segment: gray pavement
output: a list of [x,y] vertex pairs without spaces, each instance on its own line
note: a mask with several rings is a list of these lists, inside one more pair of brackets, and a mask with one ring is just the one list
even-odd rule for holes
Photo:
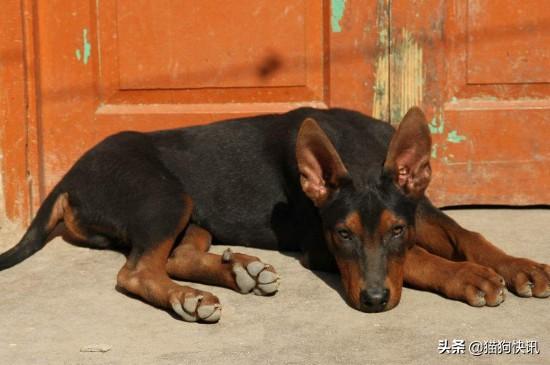
[[[0,364],[315,364],[550,364],[550,299],[522,299],[509,293],[504,303],[495,308],[476,308],[426,292],[405,288],[400,305],[392,311],[375,314],[361,313],[347,306],[338,292],[339,280],[336,276],[310,272],[301,267],[295,257],[276,252],[234,247],[234,251],[256,255],[277,268],[282,278],[279,294],[271,297],[238,294],[227,289],[191,284],[196,287],[212,291],[219,297],[223,305],[222,319],[218,324],[206,325],[181,322],[165,312],[123,295],[114,289],[116,275],[125,258],[118,253],[74,247],[57,238],[34,256],[14,268],[0,272]],[[550,263],[550,210],[539,209],[517,210],[470,210],[451,210],[449,214],[468,228],[482,232],[489,239],[511,253]],[[464,339],[467,347],[471,341],[512,340],[537,340],[540,355],[486,355],[475,357],[469,354],[439,354],[438,341]],[[19,239],[20,231],[4,226],[0,230],[0,250],[4,251]],[[106,352],[80,352],[87,347],[96,349],[98,344],[111,349]],[[224,247],[215,247],[213,251],[222,252]]]

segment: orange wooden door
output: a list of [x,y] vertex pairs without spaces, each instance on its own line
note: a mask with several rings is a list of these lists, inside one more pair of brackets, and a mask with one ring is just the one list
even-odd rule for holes
[[[27,166],[14,166],[19,174],[7,168],[7,203],[10,216],[24,216],[26,204],[36,208],[45,195],[82,153],[107,135],[122,130],[150,130],[195,125],[225,118],[272,112],[283,112],[302,105],[321,107],[337,105],[371,112],[373,96],[374,61],[377,51],[377,12],[364,10],[377,8],[374,0],[341,1],[297,0],[243,0],[237,1],[215,0],[46,0],[24,3],[26,43],[29,100]],[[25,174],[30,182],[30,191],[22,179]],[[366,24],[373,31],[365,32]]]
[[427,111],[433,136],[434,181],[428,193],[438,204],[550,204],[550,7],[546,0],[429,0],[421,1],[395,0],[391,2],[390,106],[392,122],[398,120],[410,104],[422,104]]
[[198,124],[230,117],[283,111],[303,105],[348,107],[397,123],[408,107],[421,104],[428,116],[433,136],[434,181],[428,193],[437,204],[550,204],[550,112],[549,57],[550,11],[543,0],[392,0],[232,0],[65,0],[9,1],[0,16],[3,26],[0,30],[0,83],[9,86],[0,90],[0,115],[3,125],[4,181],[8,216],[26,220],[58,179],[84,151],[106,135],[124,129],[149,130]]

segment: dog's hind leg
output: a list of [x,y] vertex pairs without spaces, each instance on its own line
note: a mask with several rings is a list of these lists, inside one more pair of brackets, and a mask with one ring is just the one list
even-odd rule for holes
[[256,257],[238,253],[234,253],[228,249],[221,255],[208,253],[211,242],[211,236],[209,232],[195,225],[189,225],[181,244],[175,248],[172,254],[168,259],[166,266],[168,274],[175,279],[198,282],[230,288],[243,293],[253,292],[258,295],[268,295],[276,292],[279,284],[279,276],[271,265],[264,264]]
[[[179,233],[184,229],[188,222],[191,210],[189,205],[183,213],[178,226],[173,229],[171,233],[160,239],[153,239],[145,230],[141,231],[137,230],[130,239],[132,243],[132,249],[126,263],[119,272],[117,279],[117,287],[141,298],[147,302],[161,308],[172,309],[185,321],[217,322],[221,314],[221,308],[218,298],[210,293],[179,285],[171,280],[166,271],[166,262],[169,254]],[[159,215],[157,219],[166,219],[165,215]],[[149,221],[149,227],[159,222]]]

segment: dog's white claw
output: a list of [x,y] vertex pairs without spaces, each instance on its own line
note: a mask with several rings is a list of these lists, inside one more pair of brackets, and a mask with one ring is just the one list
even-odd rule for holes
[[478,290],[476,297],[476,301],[473,306],[477,306],[481,307],[486,305],[485,292]]
[[257,288],[258,287],[264,294],[271,294],[277,291],[279,286],[279,282],[278,280],[267,284],[258,284]]
[[195,313],[199,301],[203,299],[203,295],[197,295],[199,296],[191,297],[185,297],[183,305],[184,310],[189,313]]
[[229,248],[227,248],[222,254],[222,261],[225,262],[230,262],[232,259],[233,253],[231,249]]
[[547,287],[545,291],[538,295],[539,298],[546,298],[550,296],[550,286],[548,287]]
[[215,310],[209,317],[202,319],[206,322],[212,323],[217,322],[220,320],[221,316],[221,307],[220,307],[216,309]]
[[256,286],[256,282],[248,273],[240,263],[236,263],[232,269],[235,275],[235,279],[238,286],[242,293],[248,293]]
[[219,321],[221,314],[221,305],[217,303],[210,305],[200,305],[200,302],[203,298],[202,294],[194,297],[185,297],[183,305],[177,300],[171,302],[172,309],[185,321],[190,322],[195,322],[200,319],[200,320],[211,323]]
[[532,297],[532,289],[533,285],[531,282],[527,282],[526,285],[525,285],[517,291],[517,294],[522,297]]
[[263,296],[264,294],[260,289],[256,288],[254,288],[253,291],[254,294],[259,296]]
[[251,276],[256,277],[257,277],[260,272],[265,269],[266,265],[263,263],[259,261],[253,261],[247,265],[247,270]]
[[200,319],[206,322],[216,322],[220,319],[221,315],[221,306],[218,304],[215,304],[211,305],[203,305],[198,307],[197,312],[198,315]]
[[171,305],[173,310],[185,321],[190,322],[194,322],[197,320],[196,316],[190,314],[185,311],[182,306],[181,303],[177,302],[172,302]]
[[270,271],[265,270],[263,271],[262,271],[258,277],[258,283],[262,284],[266,284],[271,283],[277,280],[277,274],[274,273]]
[[505,299],[506,295],[505,294],[505,290],[503,289],[501,289],[498,295],[497,300],[497,305],[501,304]]

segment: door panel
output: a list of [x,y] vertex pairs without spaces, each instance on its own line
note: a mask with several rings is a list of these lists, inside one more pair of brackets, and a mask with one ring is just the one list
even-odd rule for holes
[[468,4],[467,29],[467,80],[469,84],[509,84],[546,83],[550,82],[550,54],[549,50],[550,40],[550,12],[546,10],[548,3],[540,0],[530,0],[522,1],[519,7],[517,1],[470,0]]
[[[449,1],[434,0],[430,1],[392,1],[391,31],[393,44],[406,53],[393,52],[391,78],[398,80],[409,71],[403,66],[411,62],[422,63],[421,76],[407,78],[422,89],[420,102],[428,114],[434,145],[432,150],[434,178],[428,193],[436,203],[445,205],[468,204],[546,204],[550,203],[550,153],[550,87],[548,76],[550,68],[550,9],[544,0],[531,0],[519,2],[510,0],[489,0]],[[393,87],[390,92],[391,121],[396,123],[409,105],[402,101],[412,94],[411,89]],[[423,52],[415,53],[402,44],[416,44]]]
[[[236,5],[229,2],[212,0],[198,2],[190,1],[57,1],[39,2],[37,17],[39,24],[39,52],[41,57],[42,129],[42,177],[44,191],[48,191],[80,154],[105,135],[124,129],[147,130],[185,126],[233,116],[287,110],[300,103],[318,106],[326,106],[324,60],[324,9],[319,1],[243,1]],[[247,111],[249,103],[254,105]],[[89,20],[82,19],[89,14]]]
[[[377,13],[366,9],[377,9],[375,0],[339,1],[295,0],[246,0],[235,2],[216,0],[193,1],[189,0],[51,0],[38,1],[32,10],[35,24],[34,43],[39,60],[37,77],[38,119],[37,123],[39,156],[36,174],[31,174],[38,197],[43,198],[82,153],[107,135],[122,130],[151,130],[195,125],[232,117],[285,111],[304,105],[320,107],[344,106],[370,113],[372,109],[375,59],[380,51],[377,47],[378,31]],[[40,200],[35,198],[35,208]]]
[[[317,5],[310,2],[307,10],[305,1],[284,1],[272,2],[268,8],[265,3],[254,1],[240,2],[247,5],[236,6],[224,0],[178,1],[163,0],[154,2],[149,1],[119,0],[116,4],[116,17],[120,89],[188,89],[222,87],[306,86],[306,45],[315,48],[317,54],[310,54],[310,59],[320,59],[320,27],[310,27],[310,39],[306,38],[306,24],[319,24],[322,13]],[[198,35],[196,29],[202,30]]]
[[310,100],[324,102],[323,87],[325,82],[323,72],[323,6],[317,1],[242,1],[237,5],[223,0],[191,1],[150,0],[130,1],[115,1],[99,4],[100,36],[102,67],[101,72],[105,102],[124,103],[216,103],[274,101],[282,102]]

